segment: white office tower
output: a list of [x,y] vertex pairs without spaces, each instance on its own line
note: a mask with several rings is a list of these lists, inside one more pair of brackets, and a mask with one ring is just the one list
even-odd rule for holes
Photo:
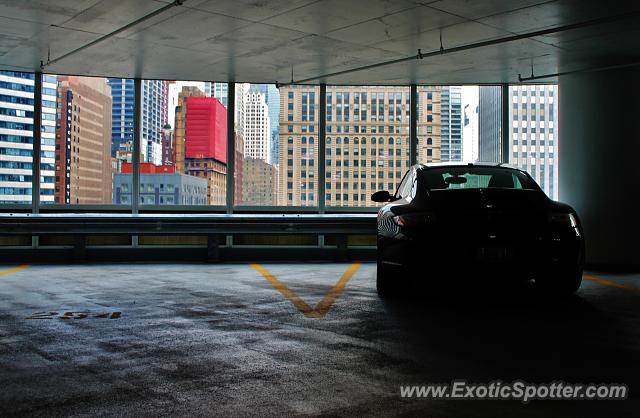
[[264,94],[248,92],[244,96],[243,105],[244,109],[243,122],[244,148],[244,154],[245,158],[251,158],[260,159],[269,162],[270,152],[270,140],[271,134],[269,114]]
[[446,86],[442,88],[441,99],[441,161],[445,162],[450,161],[462,161],[462,111],[461,107],[462,86]]
[[142,130],[141,135],[142,141],[141,148],[145,162],[150,162],[156,165],[162,165],[162,130],[168,119],[167,111],[168,107],[168,82],[156,80],[143,80],[142,91],[144,101],[141,108],[142,113],[141,118],[141,126]]
[[244,108],[245,100],[245,96],[248,92],[250,88],[250,83],[239,83],[235,85],[235,104],[234,122],[236,129],[236,134],[242,138],[244,137],[244,124],[245,106]]
[[55,158],[56,124],[57,78],[52,75],[43,75],[42,96],[42,116],[41,121],[42,125],[41,134],[40,191],[40,202],[45,203],[54,203],[55,181]]
[[558,126],[557,85],[522,85],[510,87],[510,100],[512,108],[509,114],[509,124],[511,131],[511,145],[509,162],[530,173],[550,198],[558,199],[558,167],[557,163],[558,147]]
[[[34,74],[9,71],[0,71],[0,203],[31,204],[32,196],[32,181],[34,122],[34,89],[35,85]],[[40,202],[51,204],[54,200],[55,176],[56,84],[56,76],[44,75],[42,93],[41,166],[40,181],[41,193]]]
[[474,162],[479,160],[479,138],[478,127],[479,117],[478,94],[479,93],[478,86],[463,86],[462,91],[463,121],[462,144],[462,160],[466,162]]

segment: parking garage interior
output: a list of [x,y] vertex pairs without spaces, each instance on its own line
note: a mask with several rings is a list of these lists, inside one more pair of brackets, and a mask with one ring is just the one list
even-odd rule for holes
[[[639,130],[640,7],[632,2],[549,0],[484,1],[480,0],[391,1],[275,0],[258,1],[170,0],[0,1],[0,383],[0,415],[13,416],[638,416],[639,291]],[[378,295],[378,204],[370,196],[382,190],[395,194],[410,166],[481,162],[508,166],[529,173],[549,199],[569,204],[579,216],[585,244],[583,280],[575,295],[543,295],[534,282],[482,274],[452,274],[465,260],[446,265],[426,252],[402,295]],[[476,385],[617,385],[626,388],[624,397],[555,398],[405,396],[404,388],[457,383]]]

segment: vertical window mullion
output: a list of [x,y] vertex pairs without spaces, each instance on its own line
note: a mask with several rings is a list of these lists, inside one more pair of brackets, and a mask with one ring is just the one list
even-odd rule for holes
[[509,125],[510,100],[509,93],[509,84],[506,83],[501,85],[501,102],[502,106],[501,113],[501,134],[500,138],[501,144],[501,163],[509,163],[510,135],[511,128]]
[[413,83],[410,87],[410,154],[410,165],[413,165],[417,163],[417,158],[418,140],[417,129],[418,107],[418,102],[417,85]]
[[317,181],[318,187],[318,213],[324,213],[326,205],[325,198],[325,154],[326,146],[325,142],[326,136],[326,84],[320,84],[319,104],[318,149],[318,177]]
[[137,214],[139,210],[140,192],[140,163],[141,139],[141,125],[142,105],[143,101],[142,94],[142,81],[139,77],[134,80],[134,120],[133,139],[132,172],[132,213]]
[[235,82],[229,82],[227,86],[227,151],[226,186],[226,212],[229,214],[233,213],[235,196],[235,128],[234,124],[235,104]]

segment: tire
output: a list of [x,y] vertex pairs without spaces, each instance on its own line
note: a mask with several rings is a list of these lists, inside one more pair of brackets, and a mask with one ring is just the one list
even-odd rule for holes
[[582,280],[583,269],[581,265],[571,266],[559,267],[546,273],[540,277],[536,278],[536,287],[544,294],[550,296],[569,296],[575,293],[580,287]]
[[393,293],[389,282],[384,270],[385,270],[379,259],[378,258],[377,266],[376,285],[376,289],[379,296],[388,296]]
[[382,264],[380,255],[381,249],[378,245],[377,267],[376,284],[376,289],[379,296],[384,297],[388,297],[392,296],[397,295],[398,291],[398,287],[396,283],[389,277],[389,273],[386,267]]

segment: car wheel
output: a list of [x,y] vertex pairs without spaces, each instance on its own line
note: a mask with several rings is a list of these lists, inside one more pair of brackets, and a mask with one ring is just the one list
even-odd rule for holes
[[554,296],[566,296],[574,294],[581,286],[583,270],[581,266],[574,266],[572,267],[558,267],[536,278],[536,287],[542,292],[547,295]]
[[386,297],[396,295],[398,290],[396,283],[392,280],[390,276],[387,268],[382,263],[380,254],[381,250],[381,246],[378,246],[377,267],[376,284],[376,288],[378,295]]
[[385,267],[378,261],[377,267],[376,288],[378,294],[385,297],[392,296],[396,293],[396,288],[389,279]]

